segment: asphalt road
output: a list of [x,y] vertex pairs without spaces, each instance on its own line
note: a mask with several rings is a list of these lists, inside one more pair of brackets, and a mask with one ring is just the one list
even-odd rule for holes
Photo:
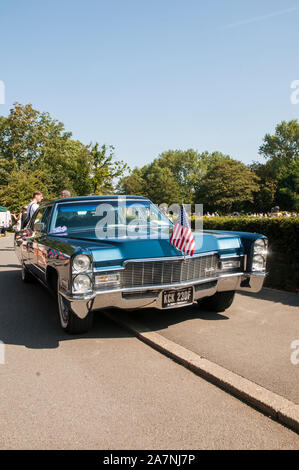
[[[22,284],[18,262],[14,254],[11,237],[0,239],[0,339],[3,343],[0,370],[1,390],[0,413],[0,449],[7,449],[299,449],[298,435],[197,376],[146,345],[99,314],[96,318],[94,328],[90,333],[81,337],[72,337],[63,333],[58,323],[55,301],[39,283],[28,285]],[[182,322],[182,337],[187,326]],[[176,329],[181,326],[177,323],[172,323]],[[198,318],[204,325],[206,320]]]
[[130,314],[131,317],[151,330],[156,332],[205,358],[278,394],[299,405],[299,364],[293,364],[290,357],[295,350],[290,347],[294,341],[299,339],[299,295],[270,289],[263,289],[259,294],[236,294],[235,299],[231,307],[223,313],[214,313],[202,310],[198,305],[174,310],[159,311],[155,310],[148,311],[142,310]]

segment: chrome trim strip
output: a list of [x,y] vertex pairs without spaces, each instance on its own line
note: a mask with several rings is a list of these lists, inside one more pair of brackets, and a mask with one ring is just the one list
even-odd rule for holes
[[216,280],[244,275],[247,273],[240,272],[235,273],[229,273],[218,276],[203,279],[196,281],[191,281],[178,283],[174,284],[154,285],[134,287],[117,289],[99,290],[95,291],[91,294],[85,297],[83,296],[74,297],[65,292],[60,292],[64,297],[70,300],[81,300],[85,299],[88,300],[98,295],[107,294],[117,293],[122,292],[133,292],[151,290],[177,289],[191,286],[195,286],[199,284],[204,284],[204,283]]
[[78,201],[74,196],[74,200],[70,201],[65,201],[62,199],[58,199],[53,201],[52,205],[67,204],[78,204],[82,203],[82,204],[90,202],[98,202],[98,201],[102,203],[121,200],[122,201],[128,201],[126,200],[133,201],[149,201],[151,202],[148,198],[144,197],[145,198],[141,197],[137,200],[135,196],[120,197],[103,199],[99,199],[93,196],[90,197],[90,199],[83,199],[85,200],[80,199],[79,200],[80,196],[78,196]]
[[120,289],[120,291],[127,292],[129,292],[141,290],[151,290],[162,289],[160,290],[167,289],[178,288],[182,287],[182,288],[190,286],[195,286],[199,284],[203,284],[207,282],[224,278],[231,277],[239,276],[245,274],[242,272],[239,272],[235,273],[229,273],[218,276],[196,280],[187,281],[173,284],[163,284],[143,286],[136,287],[132,287]]
[[236,255],[231,255],[227,254],[229,255],[223,255],[219,257],[221,261],[222,260],[228,260],[237,258],[241,258],[245,256],[244,254]]
[[45,272],[45,270],[44,270],[39,266],[35,263],[32,263],[33,266],[38,269],[44,274]]
[[96,266],[93,270],[94,275],[95,274],[99,274],[103,272],[116,271],[121,271],[125,269],[124,267],[114,268],[109,268],[105,269],[105,267],[103,267],[97,268]]
[[147,262],[164,261],[173,261],[198,258],[201,257],[213,255],[218,254],[218,251],[213,251],[209,252],[199,253],[193,255],[193,256],[188,255],[184,256],[185,255],[168,257],[147,258],[133,259],[125,260],[123,263],[124,267],[127,263]]

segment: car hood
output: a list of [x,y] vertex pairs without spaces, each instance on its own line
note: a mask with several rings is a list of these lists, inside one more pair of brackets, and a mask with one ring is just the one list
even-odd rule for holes
[[[134,239],[130,238],[116,239],[98,239],[95,235],[89,234],[84,236],[75,234],[74,235],[60,238],[61,242],[71,244],[74,250],[87,250],[92,253],[95,266],[120,266],[124,260],[132,259],[170,257],[183,256],[182,252],[169,243],[169,239]],[[232,254],[241,253],[242,247],[240,237],[236,235],[230,235],[226,233],[211,233],[203,231],[201,232],[193,233],[194,240],[196,245],[195,254],[209,252],[219,251],[223,254]]]

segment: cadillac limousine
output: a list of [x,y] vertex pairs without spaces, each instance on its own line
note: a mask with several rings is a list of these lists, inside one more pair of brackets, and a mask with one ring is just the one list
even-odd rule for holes
[[195,248],[193,256],[185,255],[168,241],[174,225],[171,219],[147,198],[134,196],[90,196],[61,199],[43,203],[35,213],[26,228],[15,234],[15,249],[21,264],[23,282],[30,282],[37,279],[57,297],[58,315],[62,328],[72,334],[87,332],[92,325],[94,312],[107,308],[134,309],[154,308],[163,310],[177,308],[199,302],[199,308],[215,311],[223,311],[231,306],[237,289],[256,293],[262,288],[266,272],[267,238],[261,234],[251,233],[203,230],[193,233]]

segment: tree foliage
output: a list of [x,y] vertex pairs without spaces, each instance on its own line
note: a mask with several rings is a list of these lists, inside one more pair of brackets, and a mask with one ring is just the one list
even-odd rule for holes
[[264,165],[260,164],[252,167],[256,174],[261,177],[259,193],[256,198],[256,202],[258,206],[270,206],[277,205],[286,210],[298,210],[299,176],[299,124],[297,120],[292,120],[288,122],[283,121],[276,126],[275,133],[271,136],[268,132],[264,137],[263,142],[259,149],[259,153],[268,160]]
[[97,142],[92,146],[71,138],[72,134],[66,131],[62,123],[52,118],[48,113],[44,113],[34,109],[31,104],[23,105],[15,103],[8,116],[0,118],[0,203],[15,211],[30,200],[34,190],[40,189],[46,198],[57,198],[62,190],[66,188],[74,195],[86,195],[92,193],[113,192],[114,178],[122,176],[126,168],[125,163],[114,160],[113,147],[109,146],[109,155],[104,144],[101,148]]
[[98,143],[97,143],[91,147],[90,152],[91,174],[91,182],[94,195],[95,194],[108,194],[112,193],[114,188],[113,183],[114,179],[122,176],[128,167],[123,161],[113,161],[114,153],[114,148],[111,144],[108,148],[105,144],[100,147]]
[[229,212],[233,210],[240,210],[245,205],[253,201],[254,196],[254,192],[258,191],[258,178],[247,166],[240,162],[232,159],[219,161],[211,165],[203,179],[197,194],[197,199],[205,206],[207,210],[217,210],[223,212]]
[[297,120],[292,120],[288,122],[283,121],[276,126],[275,133],[274,135],[267,134],[265,135],[263,144],[259,147],[259,153],[267,159],[271,160],[274,170],[279,172],[283,171],[293,162],[299,159],[299,124]]
[[277,125],[274,134],[266,134],[258,152],[266,159],[265,163],[254,162],[248,166],[220,152],[199,152],[193,149],[183,150],[168,150],[162,153],[150,163],[131,171],[125,163],[115,159],[113,145],[101,145],[97,142],[87,145],[77,140],[72,139],[72,134],[65,129],[63,123],[53,118],[48,113],[35,110],[31,104],[23,105],[16,102],[7,117],[0,116],[0,204],[16,211],[29,201],[34,190],[40,189],[46,198],[56,198],[62,189],[69,189],[73,195],[102,194],[110,194],[117,191],[121,194],[148,196],[155,204],[190,203],[203,203],[206,210],[218,211],[222,213],[238,210],[268,211],[275,205],[279,205],[282,210],[298,210],[299,162],[299,125],[297,120],[283,121]]
[[230,159],[230,157],[219,152],[214,152],[210,154],[207,152],[199,153],[191,148],[185,151],[179,150],[169,150],[164,152],[150,164],[133,170],[128,177],[122,178],[119,184],[119,191],[125,194],[145,195],[153,200],[157,204],[165,203],[169,204],[183,201],[191,204],[197,202],[197,193],[203,178],[211,165],[216,162]]

